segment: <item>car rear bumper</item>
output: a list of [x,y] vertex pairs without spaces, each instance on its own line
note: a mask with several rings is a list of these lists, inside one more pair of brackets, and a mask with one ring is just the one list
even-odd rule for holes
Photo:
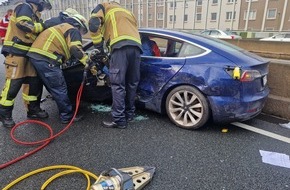
[[266,89],[258,95],[251,96],[250,98],[248,97],[244,99],[238,99],[235,97],[219,97],[221,96],[213,97],[208,97],[211,105],[213,120],[217,123],[228,123],[236,121],[243,121],[251,119],[260,114],[265,104],[265,102],[269,94],[269,89]]

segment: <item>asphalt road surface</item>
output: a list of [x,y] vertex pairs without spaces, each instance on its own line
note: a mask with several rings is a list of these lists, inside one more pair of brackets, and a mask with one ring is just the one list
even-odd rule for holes
[[[1,189],[17,178],[29,172],[43,167],[55,165],[70,165],[79,167],[98,175],[103,171],[113,167],[120,168],[134,166],[156,166],[156,172],[151,182],[143,190],[193,190],[197,189],[206,190],[279,190],[290,189],[290,170],[289,157],[284,160],[280,157],[277,161],[279,166],[263,163],[260,151],[267,151],[290,155],[290,129],[279,127],[278,122],[288,122],[265,115],[261,115],[255,119],[243,123],[253,128],[245,129],[231,124],[222,126],[210,123],[200,130],[192,131],[181,129],[172,124],[167,117],[145,110],[137,110],[138,119],[130,124],[126,130],[103,128],[101,124],[103,120],[109,118],[109,111],[110,105],[106,104],[82,102],[80,112],[86,117],[81,121],[75,123],[62,135],[51,142],[48,146],[31,156],[0,170],[0,185]],[[0,126],[0,164],[5,163],[31,150],[35,147],[17,145],[10,137],[10,130]],[[72,174],[58,179],[50,184],[47,189],[68,190],[78,190],[86,188],[86,178],[79,174]],[[42,127],[31,125],[19,127],[15,132],[15,137],[26,141],[43,139],[49,136],[48,130]],[[14,186],[11,190],[32,190],[39,189],[46,180],[59,171],[49,171],[31,177]],[[49,98],[42,103],[42,108],[49,112],[50,117],[44,121],[51,125],[55,134],[66,126],[60,123],[55,102]],[[19,93],[15,103],[13,115],[16,122],[26,121],[26,113]],[[0,84],[2,89],[4,81],[4,66],[0,64]],[[44,93],[43,97],[49,94]],[[266,130],[261,132],[260,129]]]

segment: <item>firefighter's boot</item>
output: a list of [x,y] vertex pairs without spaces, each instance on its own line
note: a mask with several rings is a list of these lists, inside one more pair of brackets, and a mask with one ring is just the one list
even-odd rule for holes
[[3,126],[9,128],[13,128],[11,127],[15,126],[15,123],[12,117],[12,112],[13,106],[6,107],[1,105],[0,106],[0,121],[1,121]]
[[40,119],[47,118],[49,117],[48,113],[44,110],[43,111],[40,107],[40,103],[38,101],[34,101],[29,103],[28,108],[27,117],[33,119]]

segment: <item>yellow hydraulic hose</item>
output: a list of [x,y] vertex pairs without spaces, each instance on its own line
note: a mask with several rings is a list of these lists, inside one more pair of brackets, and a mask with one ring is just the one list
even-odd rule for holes
[[20,177],[13,181],[1,190],[8,190],[16,184],[25,179],[31,176],[45,171],[59,169],[67,169],[67,170],[60,172],[51,177],[42,185],[41,190],[44,190],[49,184],[50,183],[57,178],[62,176],[65,175],[73,173],[80,173],[84,174],[87,179],[87,184],[88,184],[86,189],[89,190],[91,185],[90,184],[90,177],[94,178],[96,181],[98,178],[98,177],[92,173],[90,172],[74,166],[64,165],[57,165],[53,166],[50,166],[38,169],[28,173]]

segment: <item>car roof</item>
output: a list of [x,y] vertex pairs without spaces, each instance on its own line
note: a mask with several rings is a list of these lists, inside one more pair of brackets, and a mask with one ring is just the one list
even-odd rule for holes
[[190,38],[192,39],[192,35],[194,35],[189,33],[183,32],[182,32],[174,30],[161,29],[153,28],[141,28],[140,27],[139,32],[156,33],[165,35],[170,36],[171,36],[183,39]]
[[[142,32],[162,35],[171,37],[178,38],[183,41],[188,41],[200,44],[204,44],[204,41],[208,41],[208,40],[212,41],[212,39],[211,37],[200,34],[193,33],[189,33],[180,31],[165,29],[147,28],[141,28],[140,27],[139,32],[143,33]],[[207,46],[206,44],[205,47]]]
[[[150,28],[140,28],[139,31],[140,32],[150,33],[155,34],[153,33],[160,34],[166,36],[170,36],[181,39],[183,41],[187,41],[191,42],[196,43],[205,47],[210,47],[215,49],[216,48],[220,49],[221,42],[223,44],[225,44],[225,42],[217,39],[214,39],[208,36],[200,34],[195,34],[177,31],[175,30],[162,29]],[[235,49],[241,49],[239,48],[230,44],[226,44],[229,46],[235,47]]]
[[[220,54],[221,55],[226,56],[232,60],[242,61],[240,60],[243,59],[245,60],[250,56],[255,59],[264,62],[261,57],[260,57],[256,55],[247,53],[245,54],[246,50],[243,49],[222,40],[216,39],[206,35],[198,34],[192,34],[178,31],[174,30],[163,29],[153,28],[139,28],[139,32],[142,33],[148,33],[167,36],[179,39],[183,41],[188,41],[188,42],[197,44],[216,52]],[[237,51],[234,54],[233,51]],[[236,56],[239,55],[239,57]]]

